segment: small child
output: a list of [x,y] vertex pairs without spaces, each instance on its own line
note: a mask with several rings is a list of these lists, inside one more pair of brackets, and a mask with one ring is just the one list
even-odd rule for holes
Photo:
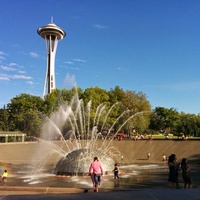
[[113,171],[114,171],[114,179],[119,179],[119,174],[118,176],[119,172],[119,169],[116,163]]
[[3,174],[2,175],[2,179],[3,183],[7,183],[7,178],[8,174],[7,170],[4,170]]

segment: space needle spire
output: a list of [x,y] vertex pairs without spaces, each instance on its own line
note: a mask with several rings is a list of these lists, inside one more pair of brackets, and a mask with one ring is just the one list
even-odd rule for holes
[[[56,87],[55,80],[55,58],[57,47],[58,41],[62,39],[66,36],[66,32],[62,29],[53,23],[53,16],[51,19],[51,23],[48,24],[37,29],[37,32],[46,42],[47,60],[46,75],[44,87],[43,98],[48,92],[48,94],[52,92]],[[47,93],[46,91],[47,89]]]

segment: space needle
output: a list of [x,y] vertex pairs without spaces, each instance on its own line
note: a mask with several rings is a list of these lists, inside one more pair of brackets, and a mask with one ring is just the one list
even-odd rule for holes
[[[49,94],[56,88],[55,79],[55,58],[57,47],[58,41],[62,39],[66,36],[66,32],[55,24],[54,24],[52,20],[51,19],[51,23],[48,24],[37,29],[37,33],[44,39],[45,39],[46,44],[47,58],[46,76],[45,81],[44,87],[43,98],[47,93]],[[47,91],[46,93],[46,89],[48,89]]]

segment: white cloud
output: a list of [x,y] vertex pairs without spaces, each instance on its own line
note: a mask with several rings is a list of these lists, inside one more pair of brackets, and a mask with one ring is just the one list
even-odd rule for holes
[[11,80],[7,77],[5,76],[1,76],[0,74],[0,81],[8,81]]
[[33,81],[27,81],[28,84],[33,85]]
[[14,75],[12,76],[11,77],[11,78],[16,79],[24,79],[29,80],[33,78],[31,76],[19,75]]
[[67,64],[74,64],[74,63],[70,61],[67,61],[63,63]]
[[5,71],[16,71],[16,69],[11,67],[3,66],[0,67]]
[[97,24],[93,25],[95,28],[100,29],[106,29],[107,27],[103,25]]
[[29,55],[33,58],[38,58],[40,56],[35,52],[29,52]]
[[6,52],[0,51],[0,55],[2,56],[6,56],[8,54],[4,53]]
[[3,60],[5,60],[5,57],[1,56],[0,57],[0,61]]
[[4,80],[17,79],[22,79],[29,80],[33,78],[31,76],[19,75],[18,74],[14,75],[2,74],[0,74],[0,80]]
[[6,58],[4,57],[8,55],[2,51],[0,51],[0,61],[3,60],[5,60]]
[[74,61],[81,62],[86,62],[86,60],[80,59],[73,59]]
[[15,63],[11,63],[8,65],[12,67],[13,66],[17,66],[19,65]]
[[20,74],[26,74],[26,72],[21,70],[17,72]]
[[79,68],[77,67],[65,67],[63,68],[74,70],[79,70]]
[[0,61],[2,60],[6,60],[5,59],[3,56],[0,56]]

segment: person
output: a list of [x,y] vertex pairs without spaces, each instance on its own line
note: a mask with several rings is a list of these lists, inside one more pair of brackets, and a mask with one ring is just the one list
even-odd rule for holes
[[190,188],[192,183],[191,178],[190,172],[191,172],[187,163],[187,159],[185,158],[183,158],[181,162],[182,177],[183,177],[184,184],[184,188]]
[[182,140],[185,140],[185,135],[183,133],[182,138]]
[[119,169],[117,165],[116,163],[113,171],[114,171],[114,179],[119,179]]
[[163,162],[167,161],[166,160],[166,156],[167,155],[163,154]]
[[148,152],[147,154],[147,158],[149,161],[150,157],[150,152]]
[[171,188],[172,188],[176,187],[178,189],[179,188],[178,183],[178,173],[180,169],[180,163],[177,162],[177,158],[175,154],[171,154],[168,159],[169,175],[168,180],[171,184]]
[[98,159],[98,157],[94,157],[94,161],[91,164],[89,170],[89,175],[90,175],[95,188],[94,191],[94,192],[98,192],[98,188],[100,184],[101,180],[101,176],[103,175],[103,169],[101,164]]
[[121,158],[119,159],[121,159],[121,163],[124,163],[124,156],[125,155],[121,154]]
[[7,178],[8,174],[7,170],[4,170],[3,174],[2,175],[2,179],[3,183],[7,183]]

